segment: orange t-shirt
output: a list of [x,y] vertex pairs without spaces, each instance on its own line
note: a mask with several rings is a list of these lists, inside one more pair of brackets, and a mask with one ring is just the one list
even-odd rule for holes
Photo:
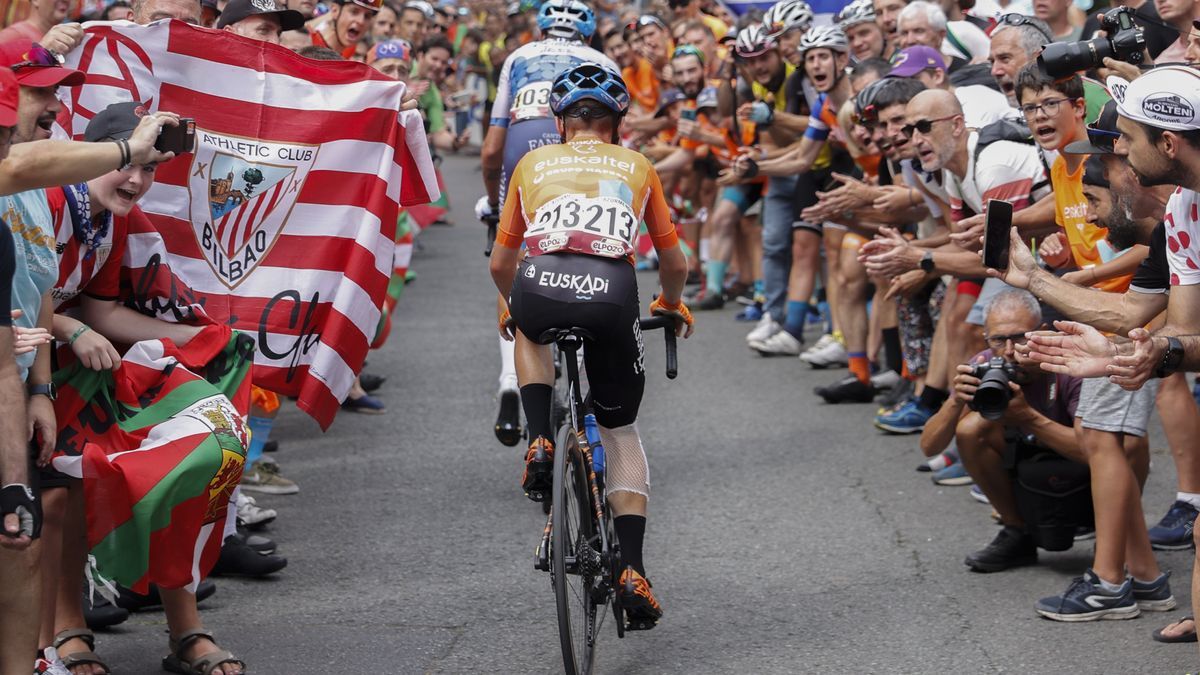
[[646,58],[638,57],[634,66],[622,69],[622,76],[628,88],[632,99],[641,107],[646,110],[652,112],[656,111],[660,93],[660,84],[655,74],[652,64]]

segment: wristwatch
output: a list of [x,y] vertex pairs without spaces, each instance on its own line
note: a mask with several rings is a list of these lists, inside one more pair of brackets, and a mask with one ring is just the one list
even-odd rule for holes
[[919,265],[921,270],[926,273],[932,273],[934,270],[934,266],[933,251],[926,251],[920,260]]
[[1184,355],[1183,345],[1179,339],[1175,337],[1167,337],[1167,349],[1163,356],[1160,366],[1155,372],[1155,377],[1162,378],[1176,372],[1182,362]]
[[55,401],[57,396],[57,389],[53,383],[46,383],[44,384],[32,384],[28,385],[27,389],[29,396],[44,395],[51,401]]

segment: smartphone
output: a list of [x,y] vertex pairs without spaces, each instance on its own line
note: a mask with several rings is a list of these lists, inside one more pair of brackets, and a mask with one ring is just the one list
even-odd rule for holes
[[174,152],[176,156],[193,151],[195,143],[195,122],[193,118],[181,118],[177,126],[164,126],[160,131],[154,147],[161,152]]
[[695,121],[697,118],[697,110],[693,108],[688,108],[680,111],[680,118],[692,121]]
[[1011,203],[1001,200],[992,199],[987,202],[985,212],[986,216],[984,250],[984,263],[986,267],[999,270],[1007,270],[1009,263],[1010,237],[1013,208]]

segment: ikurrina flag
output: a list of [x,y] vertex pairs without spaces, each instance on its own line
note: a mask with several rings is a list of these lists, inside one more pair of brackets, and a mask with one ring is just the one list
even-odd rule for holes
[[360,368],[378,324],[393,266],[394,230],[398,207],[428,203],[439,196],[421,118],[414,112],[398,113],[405,86],[360,63],[307,60],[281,47],[175,21],[160,21],[144,27],[125,22],[88,24],[83,43],[67,56],[67,64],[87,73],[87,83],[68,91],[58,132],[78,139],[94,114],[112,102],[137,100],[149,111],[167,110],[195,120],[196,149],[158,168],[156,183],[140,204],[148,220],[130,223],[123,288],[126,302],[142,312],[175,321],[189,318],[189,305],[200,304],[208,317],[247,333],[257,342],[253,379],[257,386],[298,398],[298,405],[327,428]]
[[116,371],[91,371],[76,363],[54,374],[61,393],[56,403],[58,446],[52,463],[57,470],[83,480],[89,552],[88,574],[95,588],[112,590],[113,581],[144,594],[150,582],[165,587],[192,587],[205,577],[218,558],[227,527],[232,528],[235,512],[229,501],[241,478],[248,439],[244,418],[249,406],[249,375],[254,340],[225,326],[210,325],[182,348],[167,340],[142,341],[132,346]]

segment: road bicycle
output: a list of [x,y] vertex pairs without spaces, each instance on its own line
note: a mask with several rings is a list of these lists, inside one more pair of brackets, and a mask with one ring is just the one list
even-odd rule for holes
[[[570,413],[557,430],[553,469],[553,479],[549,513],[535,557],[535,568],[550,573],[556,601],[561,650],[567,675],[587,674],[592,670],[599,633],[610,608],[619,639],[626,631],[652,628],[654,622],[630,621],[627,626],[616,590],[621,571],[620,554],[604,490],[603,449],[595,433],[589,442],[585,421],[586,409],[581,390],[577,352],[590,337],[584,329],[565,328],[546,331],[538,342],[557,344],[566,379]],[[666,346],[666,375],[670,380],[678,376],[675,320],[667,315],[640,319],[641,331],[663,328]]]

